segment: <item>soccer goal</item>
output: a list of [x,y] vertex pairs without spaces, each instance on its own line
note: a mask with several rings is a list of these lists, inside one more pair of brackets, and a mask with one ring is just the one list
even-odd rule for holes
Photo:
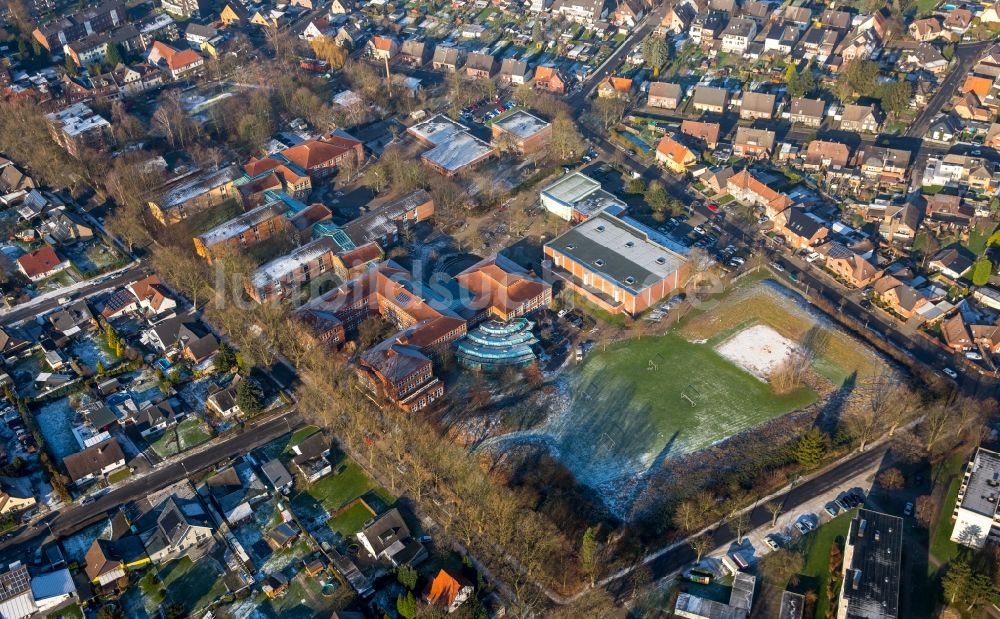
[[681,391],[680,397],[691,405],[691,407],[696,407],[700,402],[702,398],[702,392],[694,383],[690,383]]

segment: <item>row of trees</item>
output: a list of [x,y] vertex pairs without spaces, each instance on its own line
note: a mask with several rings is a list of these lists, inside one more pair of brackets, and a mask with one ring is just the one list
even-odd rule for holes
[[456,444],[424,417],[408,415],[392,407],[377,407],[358,383],[348,362],[311,337],[309,328],[290,315],[286,306],[243,304],[222,289],[213,289],[220,281],[245,277],[238,260],[223,257],[220,276],[214,279],[200,260],[181,247],[154,248],[153,263],[158,273],[188,297],[202,300],[206,317],[234,341],[246,363],[267,367],[275,361],[278,351],[297,368],[302,382],[298,395],[300,412],[308,420],[333,430],[347,452],[366,465],[370,472],[395,494],[405,494],[428,509],[440,524],[495,572],[526,609],[538,608],[544,597],[536,583],[559,588],[573,588],[581,579],[575,550],[565,535],[516,492],[496,483],[464,447]]

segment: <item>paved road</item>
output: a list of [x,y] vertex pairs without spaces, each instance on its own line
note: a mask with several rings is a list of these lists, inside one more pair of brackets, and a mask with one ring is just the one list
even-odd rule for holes
[[130,283],[145,276],[149,273],[147,265],[142,261],[138,261],[136,264],[110,277],[106,276],[98,277],[62,294],[54,294],[37,301],[17,305],[12,308],[0,311],[0,326],[9,326],[27,319],[44,313],[58,306],[58,299],[70,295],[75,299],[81,298],[105,289],[110,289]]
[[666,5],[661,3],[649,13],[613,53],[582,83],[582,87],[574,94],[568,97],[566,101],[572,109],[581,109],[589,96],[600,81],[617,70],[624,60],[626,56],[656,28],[662,20],[667,9]]
[[[837,488],[843,480],[852,478],[880,462],[885,456],[887,448],[883,446],[857,455],[853,458],[835,467],[777,497],[774,501],[781,502],[784,513],[793,512],[816,496]],[[695,554],[689,546],[684,545],[667,552],[653,560],[648,565],[655,581],[671,576],[695,560]],[[714,545],[706,554],[720,550],[726,550],[735,540],[735,532],[724,524],[710,534]],[[750,514],[751,529],[767,525],[771,522],[771,515],[764,506],[759,506]],[[626,578],[610,584],[608,588],[612,593],[627,594],[631,589]]]
[[933,119],[944,105],[956,93],[960,82],[964,80],[969,70],[987,48],[992,45],[992,40],[973,43],[961,43],[956,46],[955,56],[957,60],[935,94],[906,131],[906,136],[920,138],[925,135]]
[[[164,465],[149,473],[117,487],[89,505],[73,504],[42,518],[41,522],[49,524],[52,533],[58,538],[64,538],[106,517],[107,513],[120,505],[139,499],[193,474],[206,469],[225,459],[238,456],[294,430],[302,422],[295,410],[287,410],[254,423],[248,423],[246,428],[240,433],[217,442],[180,460]],[[10,560],[30,556],[48,536],[50,529],[43,524],[24,528],[20,533],[0,545],[0,556]]]

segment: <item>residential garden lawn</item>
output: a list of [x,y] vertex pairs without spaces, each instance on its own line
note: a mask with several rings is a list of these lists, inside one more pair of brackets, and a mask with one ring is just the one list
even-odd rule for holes
[[717,200],[718,205],[725,205],[733,201],[734,197],[730,194],[726,194]]
[[110,484],[114,484],[119,482],[130,477],[132,473],[130,469],[126,467],[107,476],[107,480]]
[[344,590],[342,586],[331,596],[327,597],[322,594],[323,583],[330,579],[337,583],[336,579],[321,574],[318,578],[309,577],[303,571],[290,580],[288,590],[282,597],[272,600],[261,594],[258,599],[259,603],[252,616],[274,617],[284,619],[312,619],[316,617],[328,617],[335,609],[343,604]]
[[361,529],[366,521],[375,516],[361,503],[356,503],[342,512],[342,513],[328,521],[327,525],[334,531],[341,534],[345,538],[353,535]]
[[242,210],[236,199],[232,198],[224,201],[204,211],[195,213],[188,217],[181,225],[193,236],[200,234],[240,214]]
[[[574,434],[594,442],[604,441],[621,455],[637,459],[648,453],[694,451],[760,423],[802,408],[815,400],[815,394],[806,387],[784,396],[775,395],[769,386],[716,353],[711,346],[691,343],[675,333],[666,335],[633,339],[591,352],[581,369],[572,379]],[[681,395],[686,394],[694,400],[694,406]],[[658,368],[650,371],[651,362]]]
[[285,448],[286,451],[297,445],[310,436],[321,430],[317,427],[312,425],[308,425],[293,432],[289,439]]
[[817,591],[818,599],[815,613],[815,617],[825,617],[828,602],[827,589],[831,583],[829,560],[831,547],[838,541],[842,543],[847,537],[851,520],[856,511],[852,510],[837,517],[803,537],[795,544],[794,549],[804,556],[805,561],[802,576],[804,576],[793,590],[803,593],[811,589]]
[[[169,428],[157,439],[150,445],[160,457],[165,458],[192,448],[211,439],[211,434],[198,417],[191,416],[184,420],[175,428]],[[177,438],[179,434],[180,448],[178,450]]]
[[[292,506],[298,511],[302,507],[308,514],[310,510],[315,510],[317,505],[323,510],[333,512],[376,487],[357,463],[346,459],[342,464],[346,464],[344,471],[339,474],[331,474],[319,480],[292,499]],[[334,468],[335,471],[341,464],[337,464]]]
[[221,577],[221,568],[215,560],[209,557],[202,558],[196,564],[186,557],[167,564],[159,571],[159,577],[166,591],[166,599],[183,605],[191,615],[194,611],[205,607],[228,591]]
[[977,255],[982,255],[986,249],[986,244],[994,229],[994,224],[990,223],[975,226],[970,232],[967,246],[970,251]]
[[53,612],[47,615],[47,618],[52,619],[84,619],[84,615],[82,610],[78,604],[73,604]]
[[938,6],[941,0],[918,0],[915,4],[915,12],[914,17],[919,17],[931,11]]

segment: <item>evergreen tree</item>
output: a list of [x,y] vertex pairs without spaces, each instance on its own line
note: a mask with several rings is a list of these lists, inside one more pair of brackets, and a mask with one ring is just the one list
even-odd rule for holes
[[585,530],[581,543],[580,556],[581,567],[584,573],[590,577],[592,585],[596,576],[597,568],[598,541],[596,536],[597,532],[597,527],[590,527]]
[[215,369],[221,372],[229,372],[237,363],[236,354],[232,348],[223,341],[220,345],[219,350],[214,361]]
[[397,597],[396,606],[397,613],[404,619],[414,619],[417,611],[416,602],[412,592],[408,592],[405,597],[401,595]]
[[108,43],[107,47],[106,58],[107,65],[113,68],[123,62],[123,56],[119,46],[115,43]]
[[106,371],[106,369],[104,365],[101,361],[97,361],[95,369],[96,373],[100,376],[104,375]]
[[664,38],[659,36],[650,36],[645,39],[642,48],[642,53],[644,61],[652,68],[654,77],[658,75],[660,69],[667,61],[669,52]]
[[67,55],[65,62],[65,67],[67,74],[72,77],[76,77],[78,75],[79,71],[78,67],[74,61],[71,57]]
[[397,570],[397,581],[407,587],[407,589],[411,591],[415,589],[418,577],[418,574],[416,570],[410,566],[406,565],[401,565]]
[[793,455],[797,462],[808,469],[814,468],[821,464],[826,451],[826,437],[820,429],[814,426],[806,434],[801,437],[794,450]]
[[253,415],[263,410],[263,391],[256,380],[248,377],[242,380],[237,387],[236,392],[236,403],[244,414],[249,415]]
[[969,585],[972,575],[971,567],[967,561],[962,560],[950,564],[946,573],[942,579],[942,588],[945,598],[949,605],[953,605],[962,599]]

